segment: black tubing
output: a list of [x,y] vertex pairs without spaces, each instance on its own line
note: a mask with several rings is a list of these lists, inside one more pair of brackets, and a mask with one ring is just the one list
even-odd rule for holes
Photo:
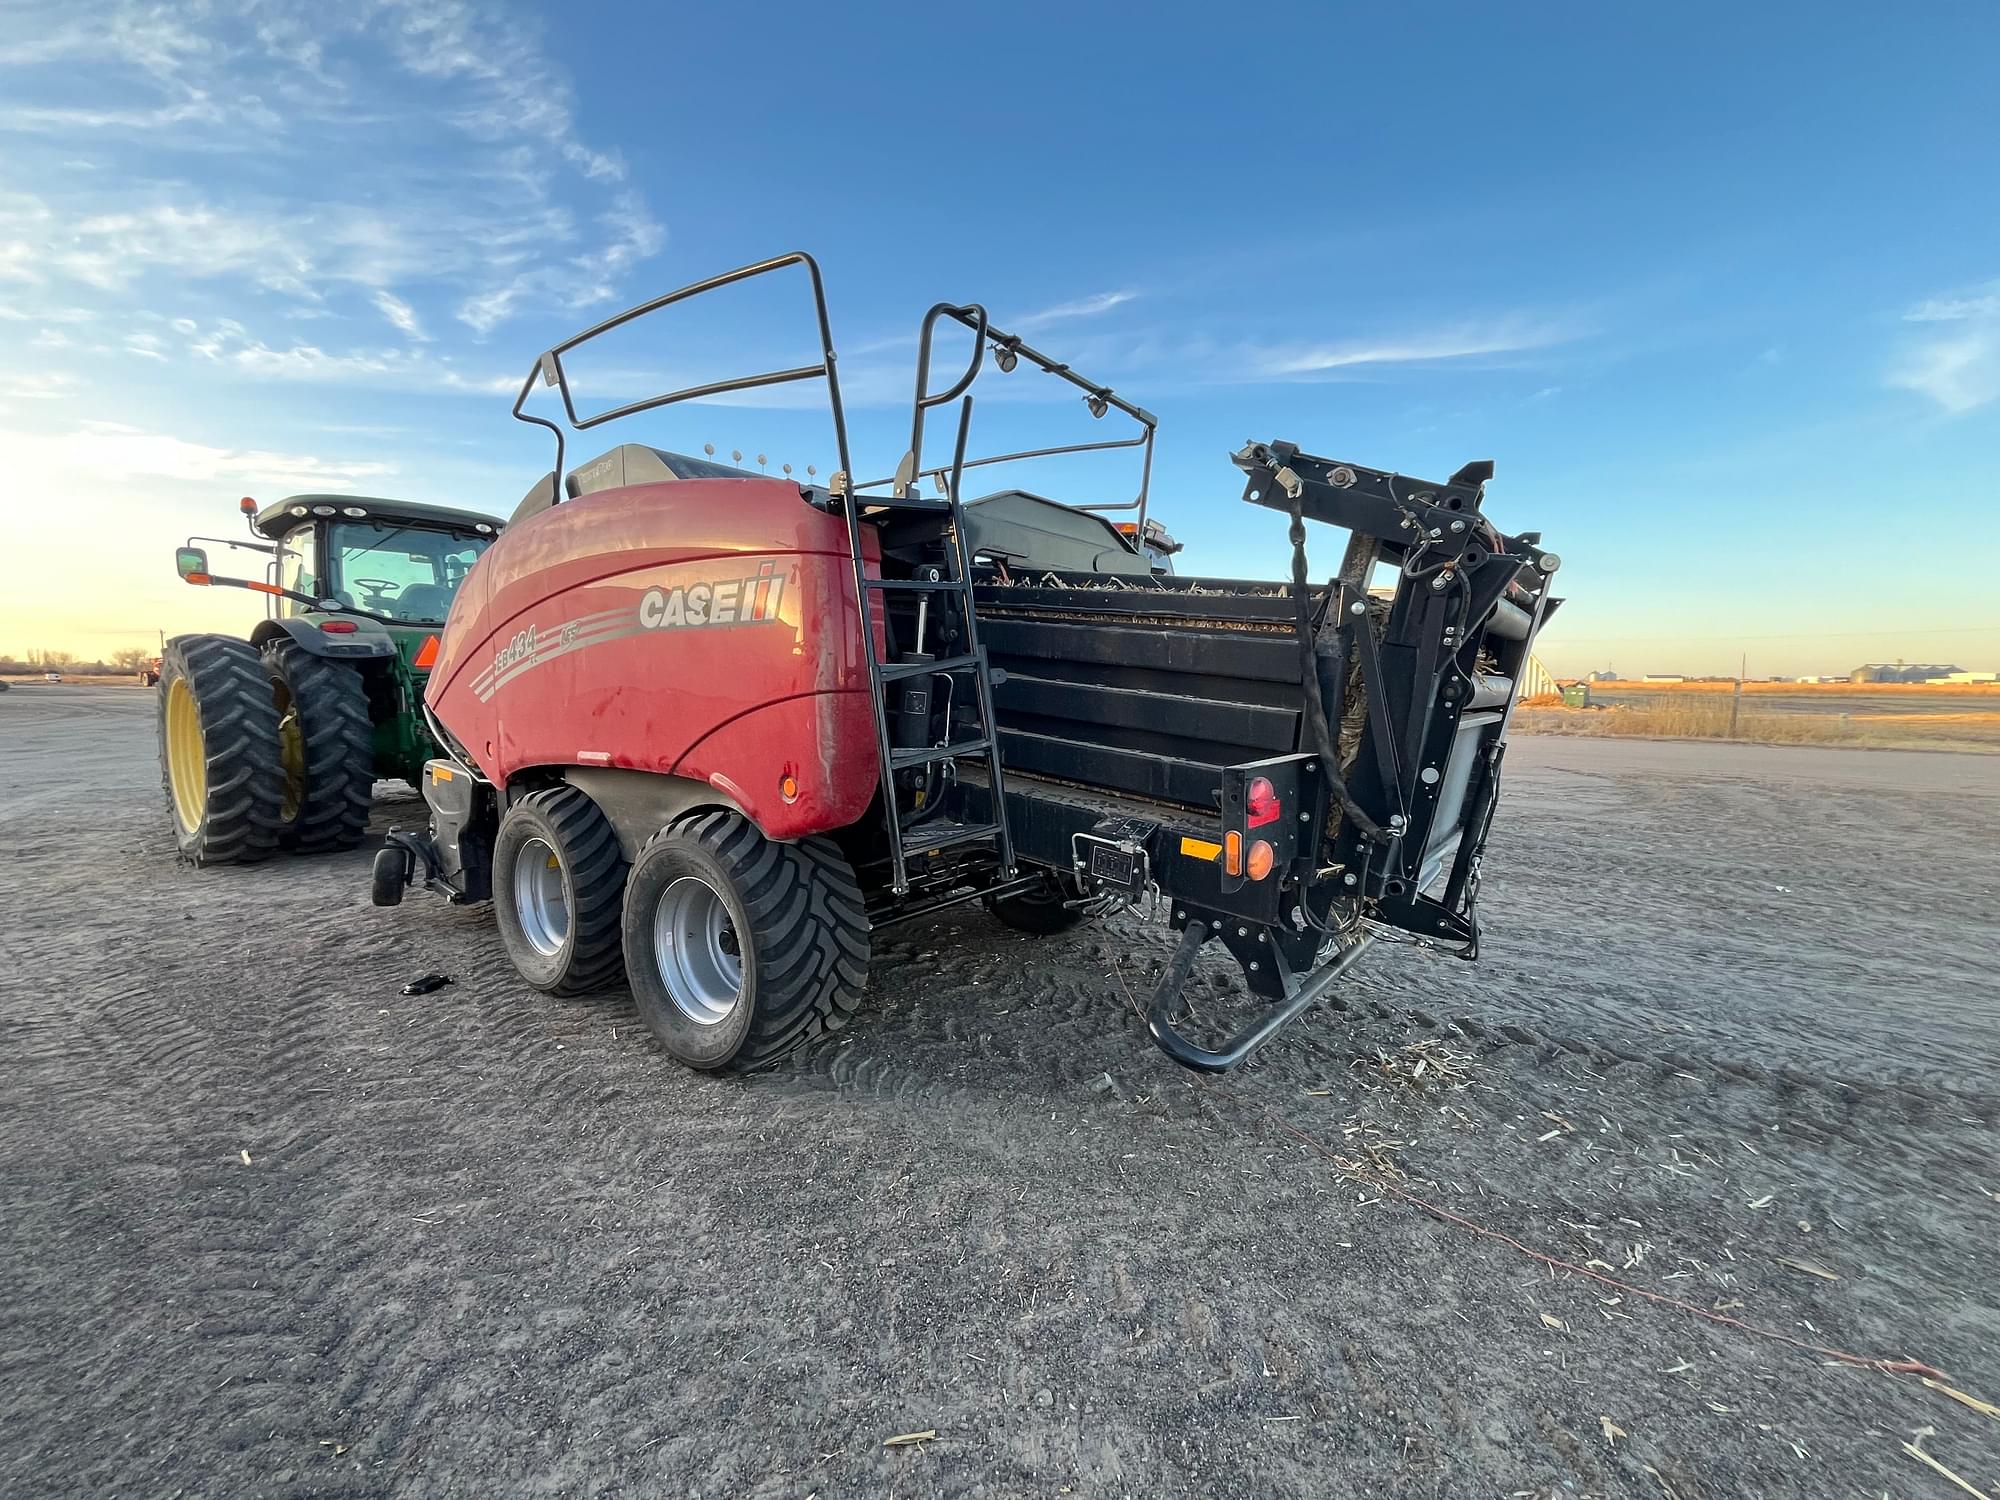
[[[1308,566],[1305,545],[1306,536],[1301,499],[1294,497],[1291,503],[1292,584],[1295,607],[1295,630],[1299,645],[1306,714],[1315,751],[1323,763],[1330,795],[1366,836],[1380,841],[1385,836],[1381,827],[1355,802],[1344,781],[1337,746],[1332,738],[1320,686],[1316,653],[1310,620]],[[1364,618],[1361,628],[1369,628]]]

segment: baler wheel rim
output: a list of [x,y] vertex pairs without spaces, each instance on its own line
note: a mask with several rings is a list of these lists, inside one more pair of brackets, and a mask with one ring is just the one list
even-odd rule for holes
[[685,875],[670,882],[655,906],[653,929],[654,955],[663,984],[676,1007],[694,1023],[710,1027],[725,1021],[741,1000],[743,988],[743,968],[740,943],[726,902],[719,892],[697,876]]
[[533,836],[524,843],[514,863],[514,901],[523,936],[537,952],[550,959],[560,952],[570,932],[570,904],[566,878],[558,855],[548,841]]

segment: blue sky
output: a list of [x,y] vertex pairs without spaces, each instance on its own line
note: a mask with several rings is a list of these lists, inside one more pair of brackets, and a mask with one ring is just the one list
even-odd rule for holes
[[[0,460],[12,477],[0,585],[0,652],[46,643],[95,653],[177,629],[242,627],[245,597],[182,588],[168,554],[188,530],[230,530],[235,497],[334,488],[508,509],[548,463],[546,437],[507,419],[508,397],[539,349],[625,304],[742,261],[804,247],[824,262],[861,470],[887,474],[904,447],[914,326],[932,300],[968,298],[1162,417],[1153,509],[1188,544],[1187,570],[1276,577],[1285,569],[1282,518],[1241,505],[1228,451],[1253,436],[1434,478],[1477,456],[1497,461],[1488,509],[1504,527],[1542,529],[1572,601],[1543,653],[1557,670],[1693,671],[1828,672],[1882,656],[2000,667],[2000,588],[1952,559],[1984,536],[1950,518],[1994,509],[2000,429],[2000,223],[1993,112],[2000,14],[1987,5],[1601,7],[1004,8],[656,7],[222,0],[184,5],[8,4],[0,31]],[[590,400],[802,354],[809,329],[796,287],[773,286],[577,363]],[[676,410],[629,435],[832,467],[823,416],[792,399]],[[974,449],[1105,432],[1019,375],[981,385]],[[1064,498],[1127,498],[1137,474],[1106,459],[1011,476]]]

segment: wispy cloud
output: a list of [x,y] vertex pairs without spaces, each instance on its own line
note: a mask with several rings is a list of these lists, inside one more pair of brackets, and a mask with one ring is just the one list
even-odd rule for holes
[[377,290],[372,300],[375,306],[391,324],[413,340],[428,341],[414,308],[387,289]]
[[1068,320],[1096,317],[1137,299],[1140,293],[1130,290],[1117,290],[1060,303],[1015,320],[1014,326],[1024,331],[1030,331]]
[[2000,318],[2000,284],[1990,284],[1988,289],[1979,290],[1967,295],[1928,298],[1904,314],[1905,321],[1925,323],[1932,322],[1951,322]]
[[1255,352],[1250,362],[1253,373],[1274,380],[1306,378],[1372,366],[1390,366],[1472,360],[1539,350],[1573,340],[1582,330],[1563,322],[1510,319],[1491,323],[1470,323],[1430,330],[1309,345],[1276,346]]
[[509,281],[466,297],[455,310],[457,319],[482,337],[512,316],[524,301],[541,298],[571,309],[600,304],[616,295],[619,275],[635,264],[656,254],[665,242],[665,229],[652,218],[637,195],[621,193],[611,208],[598,217],[606,238],[598,247],[565,260],[540,264],[518,273]]
[[[369,306],[412,338],[422,337],[420,288],[448,288],[474,311],[481,333],[541,300],[572,307],[616,297],[622,277],[661,248],[666,234],[617,157],[583,138],[570,85],[545,54],[538,24],[477,0],[379,0],[342,8],[295,0],[207,0],[196,9],[124,3],[83,21],[68,0],[31,0],[11,6],[0,56],[0,135],[117,138],[93,172],[50,174],[34,196],[0,191],[0,283],[80,287],[113,297],[161,280],[243,283],[290,306],[345,315]],[[247,161],[283,153],[284,172],[202,170],[197,191],[134,155],[157,144]]]
[[39,400],[63,399],[75,394],[79,384],[75,376],[63,373],[46,372],[14,375],[0,375],[0,398]]
[[391,464],[321,459],[317,456],[213,446],[110,421],[82,421],[64,432],[0,431],[11,455],[30,470],[53,474],[87,473],[100,482],[118,483],[147,478],[199,482],[228,482],[286,490],[353,490],[363,483],[397,472]]
[[496,395],[518,388],[519,378],[493,373],[469,373],[459,368],[449,355],[437,355],[424,348],[378,347],[331,349],[305,342],[273,345],[249,333],[240,322],[225,319],[206,329],[199,330],[187,340],[186,353],[227,373],[256,379],[334,384],[363,384],[386,390],[443,394]]
[[1894,358],[1885,378],[1889,386],[1922,394],[1947,413],[1957,415],[1986,405],[2000,397],[2000,282],[1965,294],[1928,298],[1904,314],[1906,323],[1950,325],[1948,330],[1928,335],[1906,345]]
[[1952,338],[1929,341],[1904,353],[1888,372],[1888,383],[1893,387],[1911,390],[1931,399],[1947,413],[1958,414],[1983,406],[2000,396],[2000,328],[1985,328]]

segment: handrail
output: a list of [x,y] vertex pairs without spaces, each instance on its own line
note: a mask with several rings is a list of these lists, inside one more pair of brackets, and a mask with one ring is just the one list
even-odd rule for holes
[[[920,333],[910,447],[895,475],[853,486],[855,493],[894,484],[898,497],[906,497],[923,478],[965,469],[1056,455],[1137,447],[1144,449],[1139,493],[1133,501],[1082,505],[1076,509],[1099,511],[1137,509],[1143,533],[1157,420],[1153,414],[1119,397],[1111,387],[1092,382],[1064,363],[1030,346],[1023,338],[992,328],[984,305],[937,303],[925,314]],[[1137,421],[1143,430],[1133,437],[1034,449],[968,459],[926,469],[921,464],[926,411],[960,397],[979,375],[989,346],[1004,371],[1020,358],[1080,389],[1096,417],[1113,408]],[[974,333],[974,349],[964,372],[945,391],[928,391],[933,335],[939,319],[948,317]]]
[[[830,484],[837,494],[851,481],[852,470],[835,353],[820,267],[807,252],[795,251],[713,276],[672,291],[614,315],[541,353],[526,377],[511,411],[515,419],[550,430],[557,438],[553,503],[561,503],[564,495],[565,432],[561,424],[523,410],[538,377],[548,386],[558,388],[569,426],[578,433],[638,413],[689,400],[823,377],[827,383],[840,467]],[[803,265],[810,279],[822,354],[821,363],[710,382],[631,402],[588,417],[579,416],[561,357],[598,336],[678,302],[793,265]]]

